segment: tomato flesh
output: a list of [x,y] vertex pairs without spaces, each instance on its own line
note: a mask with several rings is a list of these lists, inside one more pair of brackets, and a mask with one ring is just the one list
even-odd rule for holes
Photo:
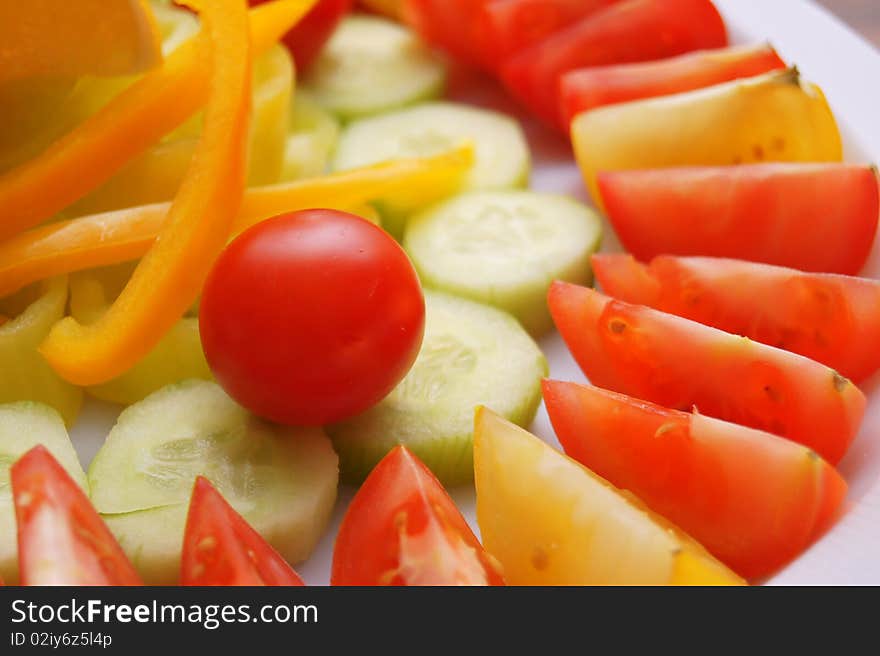
[[442,49],[462,62],[473,66],[482,67],[485,61],[478,45],[484,37],[479,32],[479,17],[483,6],[489,4],[492,0],[404,0],[403,11],[404,20],[428,43]]
[[181,584],[188,586],[304,586],[302,580],[290,566],[226,501],[206,478],[199,476],[196,481],[190,503],[184,537],[182,555]]
[[727,34],[723,20],[710,0],[625,0],[587,17],[514,56],[502,66],[501,75],[509,90],[540,117],[556,126],[561,120],[558,104],[558,87],[561,76],[566,72],[585,67],[654,60],[702,49],[719,48],[727,45]]
[[497,563],[486,553],[443,487],[426,466],[404,446],[397,446],[380,462],[366,480],[351,503],[338,533],[335,546],[331,581],[333,585],[375,586],[381,585],[423,586],[432,585],[504,585]]
[[598,184],[606,213],[623,245],[638,259],[646,262],[659,255],[701,255],[748,260],[809,271],[855,275],[862,269],[871,251],[880,215],[880,196],[876,172],[871,167],[847,164],[764,163],[733,166],[676,168],[599,173]]
[[99,516],[84,493],[44,446],[36,446],[12,465],[10,475],[18,529],[20,584],[26,586],[49,585],[90,586],[142,586],[140,578],[114,537]]
[[420,349],[424,326],[424,300],[415,270],[401,247],[381,229],[362,218],[334,210],[308,210],[263,221],[236,238],[219,257],[205,285],[200,308],[200,334],[207,360],[220,385],[238,402],[258,415],[283,424],[320,425],[340,421],[367,409],[385,397],[410,369]]
[[671,410],[602,389],[563,382],[544,381],[544,398],[553,426],[566,453],[618,487],[631,491],[657,512],[679,526],[740,575],[752,579],[766,576],[794,558],[831,526],[846,495],[847,485],[838,472],[812,451],[793,442],[765,433],[700,415]]
[[549,304],[556,324],[582,370],[594,385],[683,411],[695,407],[700,413],[780,435],[811,448],[835,465],[843,456],[858,431],[866,406],[865,396],[855,385],[829,368],[804,357],[736,336],[692,321],[644,307],[613,300],[593,290],[556,281],[549,292]]
[[603,106],[647,98],[680,93],[785,68],[785,63],[770,45],[761,45],[695,52],[657,61],[584,68],[566,73],[560,80],[560,97],[563,126],[565,130],[579,113]]

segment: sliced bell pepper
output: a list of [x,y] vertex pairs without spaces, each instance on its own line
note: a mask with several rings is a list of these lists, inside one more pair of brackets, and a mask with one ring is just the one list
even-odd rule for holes
[[[82,217],[39,227],[0,243],[0,296],[11,293],[31,283],[52,276],[138,259],[147,252],[164,224],[169,207],[168,202]],[[400,192],[431,191],[442,185],[452,189],[472,165],[474,156],[472,146],[466,145],[451,151],[427,157],[397,160],[316,178],[247,190],[232,232],[237,233],[262,220],[285,212],[314,207],[345,209],[382,198],[392,198]]]
[[[202,32],[182,45],[164,61],[162,66],[150,72],[116,96],[99,111],[48,147],[43,153],[0,176],[0,240],[41,223],[105,182],[125,164],[180,124],[204,104],[208,95],[212,59]],[[259,55],[276,42],[311,8],[316,0],[277,0],[252,10],[248,14],[254,53]]]
[[39,349],[62,378],[81,385],[92,385],[105,382],[125,372],[148,354],[195,300],[213,262],[225,244],[244,192],[250,104],[251,48],[245,7],[240,0],[187,0],[187,4],[200,12],[209,46],[210,85],[203,130],[190,167],[155,242],[116,301],[98,321],[85,327],[70,316],[56,324]]

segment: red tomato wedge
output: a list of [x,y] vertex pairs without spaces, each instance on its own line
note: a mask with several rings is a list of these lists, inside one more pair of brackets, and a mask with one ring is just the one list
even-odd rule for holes
[[443,50],[464,63],[480,67],[485,63],[480,46],[483,36],[478,31],[479,16],[484,5],[489,4],[492,0],[404,0],[403,9],[404,21],[416,30],[426,42]]
[[141,580],[114,537],[99,516],[84,493],[44,446],[37,446],[26,453],[10,467],[10,477],[18,529],[20,584],[26,586],[50,585],[81,586],[142,586]]
[[862,165],[803,163],[769,163],[714,167],[694,167],[599,173],[598,184],[606,212],[622,244],[638,259],[645,262],[658,255],[701,255],[749,260],[810,271],[855,275],[861,270],[870,254],[880,215],[880,196],[875,168]]
[[672,410],[598,388],[553,381],[543,381],[544,398],[552,424],[566,453],[617,487],[631,491],[655,511],[679,526],[737,573],[751,579],[767,576],[794,558],[831,526],[845,497],[848,486],[839,473],[812,450],[774,435],[699,415]]
[[304,586],[303,582],[291,567],[228,503],[206,478],[199,476],[195,482],[188,512],[182,552],[181,584],[188,586]]
[[514,56],[502,66],[501,75],[509,90],[540,117],[554,125],[559,125],[558,88],[560,77],[566,72],[585,67],[661,59],[695,50],[724,47],[728,44],[725,24],[710,0],[625,0],[587,17]]
[[429,469],[405,447],[399,446],[390,452],[372,471],[352,501],[337,535],[333,561],[331,581],[333,585],[371,586],[382,585],[427,586],[432,585],[504,585],[497,562],[486,553],[447,493]]
[[720,258],[659,256],[646,266],[627,254],[600,254],[593,257],[593,270],[604,291],[611,296],[629,303],[645,305],[802,355],[823,363],[857,383],[863,381],[880,368],[880,281],[830,274],[805,273],[793,269]]
[[657,61],[594,67],[571,71],[562,76],[559,88],[563,128],[567,130],[573,118],[583,112],[603,106],[647,98],[675,94],[786,68],[785,63],[771,45],[763,44],[695,52]]
[[695,407],[703,414],[776,434],[810,447],[834,465],[842,458],[859,429],[867,399],[855,385],[826,366],[801,356],[647,307],[616,301],[593,290],[556,281],[550,289],[548,301],[554,320],[578,364],[593,384],[682,411]]

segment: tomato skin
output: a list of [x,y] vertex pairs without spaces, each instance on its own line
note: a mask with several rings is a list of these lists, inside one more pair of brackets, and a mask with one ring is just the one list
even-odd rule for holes
[[554,381],[544,381],[544,397],[552,423],[565,452],[619,488],[627,489],[704,545],[710,552],[742,576],[751,579],[767,576],[794,558],[831,526],[845,497],[848,486],[838,472],[809,449],[773,435],[699,415],[672,410],[598,388]]
[[626,254],[601,254],[593,257],[593,270],[605,293],[626,302],[644,305],[799,354],[827,365],[858,384],[880,369],[880,320],[880,281],[829,274],[804,273],[793,269],[720,258],[658,256],[647,267]]
[[870,167],[846,164],[769,163],[732,166],[671,168],[659,170],[605,172],[599,175],[598,184],[606,214],[625,248],[643,262],[659,255],[698,255],[741,259],[809,271],[855,275],[862,269],[871,251],[880,215],[880,196],[876,174]]
[[183,544],[181,568],[181,586],[303,586],[302,580],[290,566],[225,500],[206,478],[199,476],[195,482],[189,508]]
[[613,300],[593,290],[557,281],[551,288],[548,298],[552,315],[573,356],[594,385],[682,411],[696,407],[702,414],[780,435],[812,448],[833,465],[840,461],[858,431],[866,406],[865,396],[855,385],[825,366],[800,356],[646,307]]
[[10,478],[18,528],[20,584],[24,586],[49,585],[94,586],[139,586],[143,583],[121,548],[84,493],[44,446],[36,446],[10,467]]
[[564,73],[578,68],[661,59],[695,50],[725,47],[728,43],[726,29],[722,18],[710,0],[625,0],[578,22],[514,56],[502,66],[501,75],[509,90],[540,117],[553,125],[559,125],[558,87],[560,78]]
[[362,218],[344,212],[315,209],[284,215],[260,223],[237,237],[219,257],[205,285],[200,310],[200,334],[207,360],[220,385],[237,401],[256,414],[279,423],[299,425],[322,425],[344,419],[367,409],[386,396],[407,373],[418,355],[424,329],[424,300],[415,270],[401,247],[381,229]]
[[[283,42],[290,51],[295,61],[298,74],[306,71],[311,65],[344,16],[351,10],[352,0],[319,0],[316,4],[297,25],[284,36]],[[271,0],[249,0],[250,5],[257,5]]]
[[689,53],[671,58],[654,61],[586,68],[565,73],[560,80],[560,98],[563,129],[567,129],[573,119],[582,112],[606,105],[684,92],[785,68],[786,64],[769,44]]
[[486,553],[447,493],[431,471],[406,447],[397,446],[373,470],[351,502],[337,536],[334,551],[331,584],[341,586],[413,585],[504,585],[497,563]]
[[423,40],[432,45],[442,49],[465,64],[481,68],[485,62],[479,46],[482,38],[478,31],[478,21],[481,9],[493,0],[404,0],[403,9],[404,22],[417,31]]

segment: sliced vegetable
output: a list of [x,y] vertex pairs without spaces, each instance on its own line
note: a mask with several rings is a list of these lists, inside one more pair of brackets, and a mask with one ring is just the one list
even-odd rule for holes
[[702,49],[719,48],[727,45],[727,34],[723,20],[710,0],[678,0],[672,5],[666,0],[625,0],[591,14],[532,46],[518,53],[502,66],[501,75],[508,89],[539,116],[554,125],[559,124],[558,87],[561,76],[568,71],[585,67],[654,60]]
[[581,114],[572,122],[571,133],[577,159],[594,200],[599,198],[596,182],[597,172],[701,165],[708,166],[775,161],[810,161],[839,162],[842,158],[842,142],[834,117],[822,92],[817,86],[803,82],[796,70],[792,69],[723,84],[696,91],[605,107]]
[[182,551],[181,584],[191,586],[302,586],[303,582],[286,561],[228,503],[206,478],[197,476],[188,511]]
[[846,495],[847,485],[838,472],[811,450],[774,435],[703,416],[668,409],[594,387],[546,380],[543,387],[548,413],[566,453],[618,487],[632,492],[657,512],[680,526],[740,575],[750,579],[767,576],[797,556],[831,526]]
[[86,477],[81,467],[62,420],[56,410],[44,404],[25,401],[0,405],[0,576],[11,585],[19,581],[19,577],[15,511],[9,475],[9,467],[29,450],[39,444],[43,445],[67,471],[81,488],[87,489]]
[[559,330],[585,374],[595,385],[683,411],[696,407],[700,413],[777,434],[814,449],[833,465],[842,458],[859,429],[867,400],[857,387],[833,370],[812,360],[649,308],[616,301],[584,287],[559,282],[550,287],[549,307]]
[[0,299],[0,314],[10,318],[0,323],[0,403],[15,401],[34,401],[44,403],[56,409],[63,417],[68,427],[74,423],[81,408],[83,396],[82,390],[59,377],[40,354],[37,349],[55,323],[64,317],[68,298],[68,279],[62,276],[22,289],[13,295]]
[[547,372],[547,363],[539,348],[514,318],[500,310],[433,291],[425,291],[426,321],[424,341],[416,363],[401,383],[382,402],[353,419],[328,427],[328,431],[340,456],[342,478],[358,484],[388,452],[398,445],[404,445],[420,458],[446,486],[452,486],[472,481],[473,413],[475,406],[485,404],[517,424],[528,425],[533,420],[540,401],[540,380]]
[[331,581],[332,585],[355,586],[400,585],[406,586],[504,585],[499,565],[482,547],[450,497],[429,469],[406,447],[398,446],[382,459],[363,484],[349,506],[336,538]]
[[466,63],[479,66],[483,62],[480,46],[481,37],[477,20],[482,7],[493,0],[403,0],[402,10],[404,21],[415,29],[426,42],[434,46],[441,48]]
[[785,63],[770,44],[761,44],[695,52],[656,61],[585,68],[569,72],[562,76],[560,84],[560,99],[562,110],[562,127],[567,131],[573,119],[579,114],[602,106],[689,91],[786,68]]
[[296,97],[291,107],[281,175],[281,181],[288,181],[319,176],[326,173],[340,133],[340,124],[334,116],[322,108],[317,103],[305,90],[297,88]]
[[372,11],[394,18],[398,19],[402,17],[402,6],[405,0],[360,0],[358,4]]
[[10,478],[17,522],[20,582],[24,586],[46,585],[85,586],[141,586],[140,579],[113,536],[97,514],[80,486],[65,470],[44,446],[34,446],[10,468]]
[[344,120],[350,120],[387,111],[439,96],[443,90],[446,74],[444,62],[406,28],[383,18],[364,15],[353,15],[344,20],[304,79],[304,87],[313,94],[320,104]]
[[876,170],[858,164],[754,164],[734,166],[675,168],[659,170],[621,171],[598,174],[598,188],[608,217],[624,246],[644,262],[658,255],[703,255],[743,259],[811,271],[854,275],[860,271],[869,257],[880,217],[880,200]]
[[149,353],[195,300],[212,263],[223,247],[239,208],[245,184],[244,174],[249,114],[251,61],[246,12],[237,0],[205,0],[203,4],[196,2],[210,38],[213,66],[210,97],[206,108],[205,125],[190,168],[173,203],[155,245],[141,261],[115,303],[95,322],[86,327],[69,317],[56,324],[41,347],[41,352],[62,377],[83,386],[103,383],[127,371]]
[[125,409],[88,470],[92,500],[148,584],[177,583],[188,501],[197,475],[205,476],[258,533],[262,535],[288,562],[297,563],[308,557],[326,526],[334,506],[338,481],[338,460],[327,437],[320,429],[284,428],[261,421],[233,402],[215,383],[192,381],[168,387]]
[[644,506],[635,496],[617,488],[532,435],[483,407],[476,413],[474,451],[477,498],[477,516],[486,549],[501,562],[508,585],[739,585],[744,582],[676,527]]
[[485,191],[465,193],[435,206],[412,218],[407,224],[404,245],[425,285],[498,307],[512,313],[533,336],[541,335],[553,327],[546,301],[547,291],[552,280],[559,279],[589,285],[593,279],[588,258],[599,248],[602,230],[600,218],[589,208],[567,197],[526,191]]
[[812,274],[786,268],[725,259],[660,256],[646,266],[625,255],[602,254],[593,257],[594,271],[605,292],[623,301],[645,305],[802,355],[827,365],[858,384],[880,369],[880,319],[880,281],[827,274]]

